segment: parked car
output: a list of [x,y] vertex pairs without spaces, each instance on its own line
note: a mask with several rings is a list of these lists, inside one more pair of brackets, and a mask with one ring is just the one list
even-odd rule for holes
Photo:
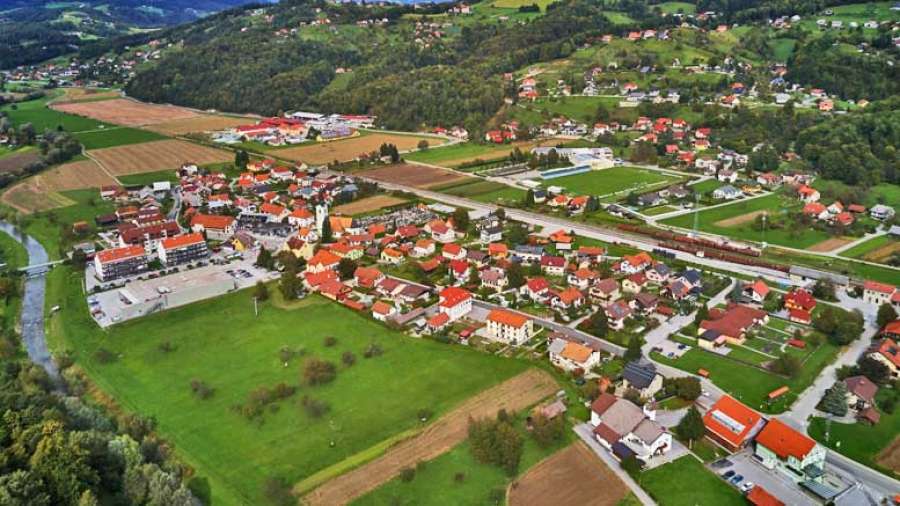
[[730,482],[734,485],[737,485],[743,481],[743,476],[739,474],[731,478]]
[[752,482],[748,481],[741,485],[740,489],[743,493],[747,493],[751,491],[755,486],[756,485]]
[[722,477],[727,480],[729,480],[735,475],[735,471],[733,470],[729,470],[722,474]]

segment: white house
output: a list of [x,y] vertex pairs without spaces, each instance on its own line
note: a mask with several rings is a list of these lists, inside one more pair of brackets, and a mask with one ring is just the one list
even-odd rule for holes
[[661,426],[653,420],[652,413],[646,411],[627,400],[618,398],[611,394],[604,392],[591,404],[591,423],[594,427],[593,434],[599,443],[617,455],[622,455],[619,445],[623,445],[640,459],[646,462],[669,451],[672,446],[672,436]]
[[472,297],[471,293],[464,289],[457,287],[448,287],[441,291],[439,298],[439,313],[446,313],[451,321],[457,320],[468,314],[472,309]]
[[821,481],[824,471],[826,456],[826,449],[807,436],[799,432],[777,419],[772,418],[756,437],[756,447],[755,454],[765,468],[772,469],[777,469],[794,481],[799,483],[807,480]]
[[579,343],[557,338],[551,342],[549,349],[549,358],[552,364],[567,371],[573,371],[579,369],[585,372],[589,371],[600,362],[600,352]]
[[489,338],[509,344],[516,345],[523,344],[529,340],[533,334],[533,321],[523,315],[506,310],[500,309],[494,309],[489,314],[486,321],[486,333]]

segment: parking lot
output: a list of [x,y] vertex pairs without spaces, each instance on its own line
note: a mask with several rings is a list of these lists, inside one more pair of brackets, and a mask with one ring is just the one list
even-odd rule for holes
[[162,276],[128,280],[124,285],[87,296],[90,312],[102,328],[117,323],[167,309],[218,296],[228,292],[253,286],[259,281],[268,281],[278,277],[278,273],[271,273],[253,265],[253,260],[245,259],[224,264],[212,264],[192,269],[182,268],[177,272]]
[[657,344],[657,348],[659,348],[659,353],[671,359],[679,358],[690,350],[692,347],[684,344],[669,340],[664,340]]
[[751,450],[744,450],[738,453],[712,463],[708,467],[723,479],[727,479],[731,485],[737,488],[745,487],[743,491],[749,491],[749,487],[759,485],[786,504],[800,506],[813,506],[820,503],[808,495],[796,484],[781,472],[767,469],[758,461],[754,458]]

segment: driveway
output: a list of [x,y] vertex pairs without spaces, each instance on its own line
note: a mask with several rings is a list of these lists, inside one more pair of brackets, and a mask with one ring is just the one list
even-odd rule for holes
[[752,457],[751,451],[746,449],[738,453],[727,457],[731,465],[715,468],[707,466],[712,472],[720,476],[730,470],[743,477],[741,484],[749,482],[760,486],[787,504],[793,506],[815,506],[820,503],[804,492],[783,473],[776,471],[768,470]]

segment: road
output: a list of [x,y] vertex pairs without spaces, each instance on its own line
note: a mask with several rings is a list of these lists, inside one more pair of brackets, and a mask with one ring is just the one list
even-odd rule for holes
[[[46,343],[44,321],[44,309],[46,282],[46,272],[42,269],[37,269],[26,278],[21,313],[21,337],[29,358],[44,369],[55,383],[59,384],[59,372],[50,354]],[[0,221],[0,230],[8,234],[25,247],[29,258],[29,265],[49,264],[49,258],[45,249],[37,240],[20,232],[8,222]]]
[[657,503],[623,470],[619,464],[597,441],[593,436],[592,428],[588,422],[574,427],[573,430],[591,449],[629,488],[641,502],[644,506],[655,506]]

